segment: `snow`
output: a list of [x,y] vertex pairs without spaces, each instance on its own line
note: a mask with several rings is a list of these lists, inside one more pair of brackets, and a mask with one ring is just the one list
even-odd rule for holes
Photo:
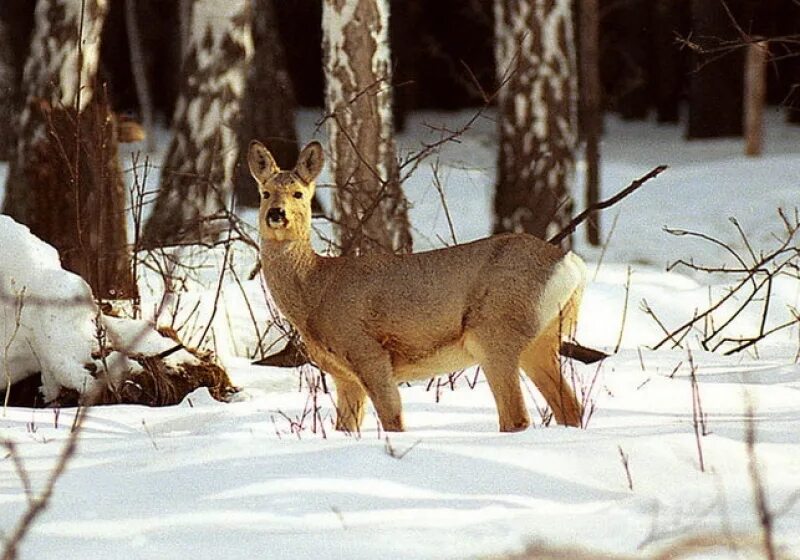
[[[175,347],[174,341],[159,334],[148,321],[103,316],[94,301],[90,287],[81,277],[62,268],[57,250],[32,235],[29,229],[5,215],[0,215],[0,270],[0,318],[0,363],[2,367],[2,389],[37,372],[42,373],[42,393],[46,403],[55,400],[62,389],[71,389],[90,396],[103,387],[98,371],[107,374],[109,383],[116,383],[129,371],[141,368],[127,357],[134,355],[156,355]],[[165,363],[170,366],[200,363],[193,355],[181,348],[166,357]],[[98,361],[101,342],[109,353],[104,361]]]
[[[79,447],[46,510],[22,545],[21,558],[206,558],[478,558],[520,551],[534,542],[622,554],[651,554],[686,536],[713,535],[723,548],[715,557],[739,557],[725,547],[731,534],[760,539],[745,435],[751,405],[756,429],[755,453],[780,547],[800,555],[800,431],[800,372],[798,327],[777,334],[753,351],[727,356],[702,351],[690,335],[690,349],[649,349],[664,333],[640,305],[645,299],[666,326],[675,327],[732,285],[729,277],[704,275],[682,268],[665,273],[665,264],[683,258],[710,265],[730,263],[728,252],[715,245],[664,233],[664,225],[709,233],[744,251],[744,243],[727,218],[735,215],[756,250],[769,250],[782,227],[775,210],[797,206],[800,129],[787,127],[775,114],[768,122],[765,157],[745,160],[738,140],[684,142],[677,127],[607,120],[603,145],[602,187],[605,198],[662,162],[671,168],[603,216],[603,236],[617,223],[605,250],[586,248],[580,230],[575,250],[587,261],[587,283],[577,336],[586,345],[612,349],[621,337],[619,353],[598,365],[566,364],[593,411],[584,430],[543,425],[536,411],[543,401],[529,383],[525,392],[536,426],[518,434],[497,434],[494,402],[483,377],[468,369],[455,379],[401,388],[408,432],[387,436],[379,430],[371,407],[361,433],[346,435],[332,430],[333,397],[312,389],[316,371],[251,367],[248,359],[279,338],[268,293],[259,279],[246,280],[256,253],[238,245],[226,256],[241,281],[219,274],[226,255],[220,250],[181,248],[179,257],[197,266],[176,271],[177,289],[161,306],[163,278],[146,267],[140,279],[146,320],[160,309],[159,323],[174,324],[196,344],[213,316],[204,345],[215,350],[242,391],[233,403],[218,403],[200,389],[178,406],[152,409],[129,405],[89,409]],[[438,167],[457,241],[461,243],[489,233],[496,137],[491,113],[461,139],[443,149]],[[0,438],[14,440],[36,490],[41,488],[69,432],[74,411],[10,408],[0,413]],[[451,240],[446,213],[431,180],[432,168],[422,166],[406,185],[417,251]],[[26,506],[26,496],[9,458],[0,456],[0,529],[8,530]],[[439,134],[423,125],[459,127],[471,114],[416,114],[398,144],[402,154]],[[775,323],[800,306],[800,280],[786,274],[773,288]],[[700,437],[705,470],[701,472],[693,422],[693,375],[710,434]],[[758,305],[741,317],[736,333],[756,329],[762,316]],[[7,283],[14,258],[0,239],[0,283]],[[318,114],[304,111],[300,119],[302,139],[312,139]],[[29,276],[44,277],[54,255],[40,246],[41,254]],[[324,172],[319,191],[327,204],[329,172]],[[244,210],[241,217],[252,223],[256,213]],[[621,456],[627,456],[631,490]]]
[[84,365],[91,360],[91,353],[94,346],[94,321],[98,314],[90,289],[83,279],[62,269],[57,251],[31,234],[28,228],[17,223],[8,216],[0,215],[0,272],[0,309],[2,313],[2,324],[0,331],[0,357],[3,361],[2,379],[4,388],[9,379],[13,383],[37,371],[42,371],[44,397],[53,401],[61,387],[83,390],[94,384],[94,379]]

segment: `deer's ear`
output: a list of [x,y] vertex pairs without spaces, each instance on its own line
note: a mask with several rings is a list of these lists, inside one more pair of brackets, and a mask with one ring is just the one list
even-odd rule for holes
[[324,152],[321,144],[316,141],[312,141],[304,147],[298,157],[297,163],[295,167],[295,172],[304,182],[309,183],[313,182],[321,172],[324,164]]
[[268,149],[262,144],[256,140],[252,140],[249,146],[248,153],[248,162],[250,173],[259,183],[263,183],[275,174],[281,171]]

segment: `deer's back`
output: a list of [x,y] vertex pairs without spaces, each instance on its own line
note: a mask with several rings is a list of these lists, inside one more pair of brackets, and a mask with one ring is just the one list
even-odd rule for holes
[[355,336],[365,332],[386,346],[406,355],[423,354],[434,348],[448,345],[462,337],[465,331],[485,321],[510,321],[534,335],[539,327],[536,318],[536,306],[555,267],[564,255],[562,250],[526,234],[507,234],[449,248],[403,256],[373,255],[363,257],[325,259],[317,285],[325,285],[318,309],[311,310],[309,322],[315,334],[333,339]]

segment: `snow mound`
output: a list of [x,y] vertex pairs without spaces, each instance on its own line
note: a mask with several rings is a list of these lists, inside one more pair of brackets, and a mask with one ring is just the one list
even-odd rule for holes
[[0,329],[0,352],[4,388],[41,370],[43,383],[42,392],[46,402],[55,399],[62,387],[84,392],[92,388],[96,381],[87,367],[96,344],[95,337],[98,309],[93,300],[90,288],[81,277],[62,268],[57,251],[33,235],[27,227],[4,215],[0,215],[0,287],[0,311],[2,318]]
[[0,254],[0,311],[3,317],[0,332],[0,363],[2,375],[1,393],[14,383],[41,371],[41,391],[46,403],[56,401],[64,392],[77,394],[82,402],[145,402],[152,404],[178,403],[184,394],[199,385],[209,384],[217,394],[223,394],[230,385],[225,373],[207,356],[193,354],[178,341],[163,335],[148,321],[103,316],[93,298],[90,287],[81,277],[62,268],[57,251],[33,235],[28,228],[0,214],[0,244],[4,249]]

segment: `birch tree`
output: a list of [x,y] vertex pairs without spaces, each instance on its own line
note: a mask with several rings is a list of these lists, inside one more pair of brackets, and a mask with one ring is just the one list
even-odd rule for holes
[[195,0],[186,4],[190,13],[190,24],[181,27],[187,35],[182,64],[181,89],[173,117],[174,135],[163,165],[160,190],[152,213],[143,231],[143,246],[150,247],[186,242],[213,242],[225,226],[224,212],[231,200],[233,174],[239,151],[237,139],[238,116],[245,83],[245,69],[252,52],[250,0]]
[[410,252],[412,244],[407,213],[407,202],[401,188],[393,138],[391,68],[388,38],[389,0],[323,0],[322,22],[324,67],[326,80],[325,103],[332,169],[336,187],[334,199],[338,237],[343,253],[357,254],[367,251]]
[[21,90],[26,99],[16,123],[16,147],[10,163],[3,211],[30,228],[33,233],[58,248],[64,267],[81,275],[92,287],[95,294],[102,298],[131,297],[134,290],[130,273],[125,220],[125,194],[117,152],[116,126],[103,90],[96,83],[101,34],[108,8],[108,0],[41,0],[36,4],[34,28],[29,55],[24,67]]
[[573,205],[570,190],[574,174],[574,154],[577,138],[576,108],[577,76],[571,0],[495,0],[496,60],[501,86],[498,98],[499,149],[494,207],[495,217],[494,232],[526,232],[544,238],[561,229],[569,220]]

